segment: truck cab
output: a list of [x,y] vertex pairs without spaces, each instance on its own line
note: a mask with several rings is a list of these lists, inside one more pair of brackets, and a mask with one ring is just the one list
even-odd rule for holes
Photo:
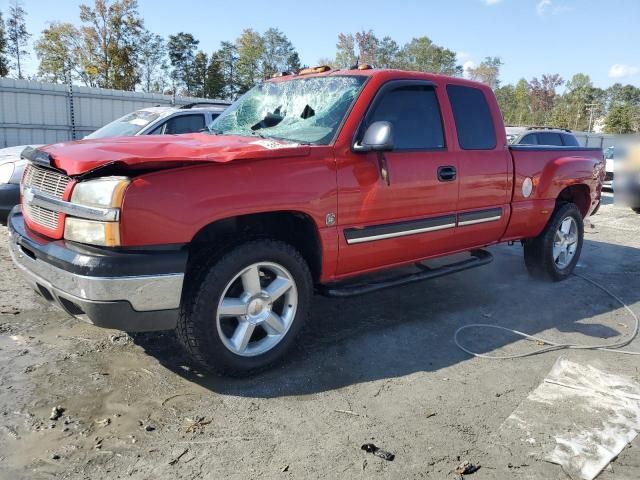
[[[501,242],[522,241],[526,268],[534,275],[560,281],[570,275],[579,258],[583,236],[583,219],[599,204],[604,168],[601,150],[569,146],[508,146],[502,117],[493,93],[487,86],[459,78],[396,70],[376,70],[363,66],[347,71],[319,67],[271,79],[252,89],[215,120],[210,133],[174,136],[92,140],[52,145],[24,153],[30,163],[22,184],[22,205],[10,216],[12,258],[37,290],[72,315],[98,325],[132,331],[176,329],[187,351],[206,368],[227,374],[242,375],[264,368],[281,358],[296,341],[310,313],[313,293],[348,297],[487,264],[492,255],[483,248]],[[356,282],[366,274],[463,252],[472,253],[466,260],[384,282]]]

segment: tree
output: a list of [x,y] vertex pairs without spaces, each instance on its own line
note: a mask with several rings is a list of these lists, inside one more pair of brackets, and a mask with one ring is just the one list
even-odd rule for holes
[[559,74],[543,74],[540,80],[534,77],[529,84],[531,109],[534,121],[541,124],[547,123],[550,113],[553,108],[556,97],[556,89],[564,83],[564,81]]
[[399,66],[404,69],[425,72],[429,72],[450,75],[461,75],[463,70],[461,65],[456,64],[456,54],[451,50],[435,45],[428,37],[424,36],[418,38],[414,38],[402,48],[399,54]]
[[628,104],[615,104],[610,110],[605,119],[605,132],[607,133],[622,134],[640,132],[640,108],[636,106]]
[[495,90],[499,87],[500,83],[499,79],[500,69],[503,63],[499,57],[486,57],[477,67],[471,68],[468,71],[469,78],[486,84]]
[[191,33],[180,32],[175,35],[170,35],[167,45],[167,49],[168,55],[172,69],[171,76],[174,86],[174,94],[179,86],[184,86],[188,95],[194,94],[194,86],[195,82],[193,74],[193,66],[195,58],[195,52],[199,42]]
[[209,60],[207,54],[202,51],[198,51],[195,56],[192,67],[193,89],[192,95],[199,97],[206,97],[205,93],[207,86],[207,75],[209,64]]
[[518,108],[517,99],[514,85],[505,85],[496,89],[495,92],[496,98],[503,116],[504,121],[506,125],[511,125],[517,122]]
[[400,50],[399,46],[390,36],[386,36],[378,43],[376,59],[374,65],[379,68],[396,68],[398,65],[398,57]]
[[164,40],[161,36],[145,30],[141,35],[140,39],[141,43],[139,54],[139,74],[143,92],[154,92],[163,93],[166,82],[165,78],[168,68],[166,60],[166,45]]
[[298,55],[289,39],[279,30],[275,28],[269,28],[262,37],[263,47],[262,73],[265,78],[269,78],[276,73],[286,71],[295,72],[300,69],[300,61]]
[[67,75],[82,79],[88,86],[91,82],[83,76],[84,72],[81,66],[83,62],[82,57],[83,47],[81,33],[70,23],[64,23],[54,22],[44,29],[40,37],[33,46],[39,61],[38,76],[47,81],[61,84],[67,80]]
[[112,88],[124,90],[133,90],[139,79],[138,62],[139,51],[141,46],[141,35],[143,31],[143,22],[138,13],[137,0],[95,0],[93,8],[84,4],[80,6],[80,19],[83,24],[81,31],[84,37],[87,58],[91,59],[92,64],[87,66],[88,73],[95,73],[97,85],[104,88]]
[[240,36],[236,41],[236,47],[238,56],[237,59],[236,71],[239,93],[244,93],[258,83],[264,76],[261,67],[263,62],[264,46],[263,38],[254,30],[250,28],[244,30]]
[[516,85],[514,91],[515,100],[514,123],[520,125],[525,125],[531,123],[531,116],[530,101],[531,95],[529,83],[522,77]]
[[217,52],[212,54],[207,69],[204,96],[207,98],[219,99],[225,97],[225,81],[222,63],[222,59]]
[[336,45],[336,55],[334,64],[338,68],[345,69],[349,69],[356,64],[358,60],[355,51],[355,40],[353,35],[340,33],[338,36],[338,41]]
[[10,57],[14,57],[17,71],[17,77],[20,79],[24,78],[22,72],[22,67],[21,60],[29,54],[26,49],[30,35],[27,30],[25,21],[26,13],[22,7],[22,3],[18,0],[14,0],[10,5],[9,10],[9,17],[7,23],[7,32],[8,46],[7,51]]
[[238,53],[235,44],[228,42],[222,42],[221,47],[215,55],[220,63],[221,70],[224,81],[224,97],[231,99],[233,99],[237,96],[239,89],[237,78],[237,69]]
[[7,51],[7,40],[5,31],[5,27],[1,11],[0,14],[0,77],[6,77],[9,72],[9,63],[6,55]]
[[377,58],[378,40],[372,30],[364,31],[364,30],[355,34],[355,41],[358,48],[358,64],[367,64],[374,65]]

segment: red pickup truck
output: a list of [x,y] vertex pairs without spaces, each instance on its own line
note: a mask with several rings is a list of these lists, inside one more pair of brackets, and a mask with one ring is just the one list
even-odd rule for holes
[[[98,325],[130,331],[175,329],[186,349],[206,368],[238,376],[263,368],[284,355],[308,319],[313,292],[336,296],[356,295],[463,270],[492,260],[484,247],[501,242],[522,241],[526,266],[532,274],[560,281],[570,275],[578,260],[583,240],[583,220],[598,204],[605,169],[601,150],[575,147],[508,146],[501,114],[490,88],[464,79],[422,73],[360,68],[344,71],[320,67],[268,80],[249,91],[215,121],[211,133],[172,136],[90,140],[51,145],[22,153],[30,162],[22,182],[22,203],[9,218],[12,258],[38,292],[70,314]],[[461,252],[471,252],[465,259],[434,269],[425,268],[421,261]],[[421,269],[376,280],[362,274],[414,263]]]

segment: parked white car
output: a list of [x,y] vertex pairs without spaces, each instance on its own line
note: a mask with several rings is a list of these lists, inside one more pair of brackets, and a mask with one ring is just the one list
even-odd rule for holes
[[[112,137],[150,135],[184,134],[207,130],[209,125],[231,104],[226,102],[204,102],[202,103],[193,103],[177,107],[173,106],[161,106],[145,108],[128,114],[107,124],[84,138],[89,139]],[[42,145],[22,145],[0,149],[0,223],[5,224],[9,213],[14,206],[19,203],[19,185],[26,162],[20,156],[23,150],[30,146],[35,148]]]

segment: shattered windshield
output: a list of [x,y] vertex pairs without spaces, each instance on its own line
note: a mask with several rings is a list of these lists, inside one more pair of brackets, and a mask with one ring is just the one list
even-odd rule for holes
[[324,145],[330,143],[349,109],[361,90],[367,77],[361,76],[323,76],[277,82],[266,82],[251,89],[216,119],[210,127],[213,133],[227,135],[250,135],[280,139],[301,143],[319,144]]
[[158,118],[161,114],[154,112],[141,110],[126,115],[106,125],[83,138],[90,139],[105,138],[110,137],[133,136],[137,134],[141,130],[150,123]]

